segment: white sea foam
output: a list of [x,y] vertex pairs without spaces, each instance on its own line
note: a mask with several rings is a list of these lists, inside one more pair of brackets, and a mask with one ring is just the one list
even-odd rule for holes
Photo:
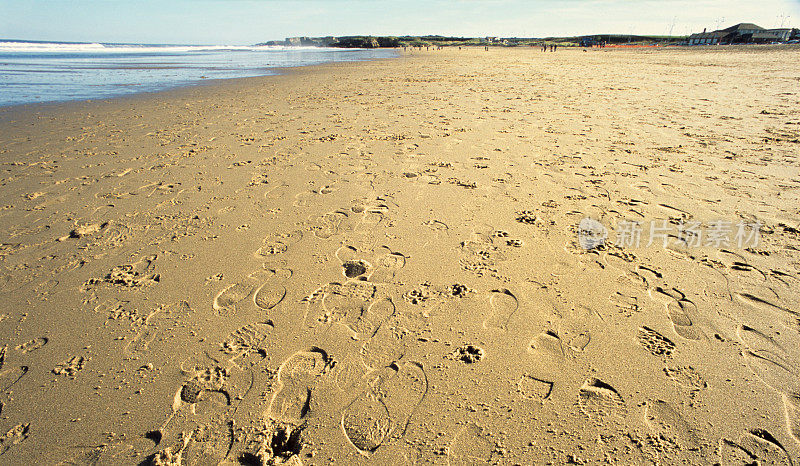
[[0,43],[0,53],[180,53],[203,52],[242,51],[262,51],[266,52],[273,51],[321,50],[315,47],[260,46],[220,45],[168,45],[124,44],[82,43],[62,43],[5,41]]

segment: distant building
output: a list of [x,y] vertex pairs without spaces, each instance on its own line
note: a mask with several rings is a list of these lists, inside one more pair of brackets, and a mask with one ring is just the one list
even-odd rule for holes
[[787,42],[791,38],[793,30],[790,27],[785,29],[770,29],[759,32],[753,34],[752,39],[753,42],[760,43]]
[[789,28],[783,29],[765,29],[757,25],[750,23],[741,23],[730,27],[710,32],[705,32],[692,34],[688,40],[688,45],[706,45],[729,44],[763,43],[784,42],[790,40],[793,34],[793,29]]
[[691,35],[688,40],[688,45],[715,45],[719,44],[721,39],[724,35],[720,31],[711,32],[707,32],[705,31],[701,33],[696,33]]
[[584,36],[579,39],[579,43],[581,47],[585,47],[586,48],[591,47],[602,46],[606,44],[606,41],[599,36]]

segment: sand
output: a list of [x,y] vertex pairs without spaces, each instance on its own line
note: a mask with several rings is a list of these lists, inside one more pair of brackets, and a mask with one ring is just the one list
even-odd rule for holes
[[[295,69],[282,76],[236,80],[124,99],[0,110],[0,294],[0,391],[0,463],[135,464],[146,460],[167,464],[409,464],[658,463],[787,464],[800,460],[800,290],[799,53],[798,48],[723,48],[563,51],[548,54],[532,49],[416,51],[396,59]],[[759,243],[695,244],[677,228],[692,222],[709,235],[714,225],[761,224]],[[646,227],[640,244],[624,241],[623,227],[634,220]],[[667,226],[670,234],[647,245],[651,224]]]

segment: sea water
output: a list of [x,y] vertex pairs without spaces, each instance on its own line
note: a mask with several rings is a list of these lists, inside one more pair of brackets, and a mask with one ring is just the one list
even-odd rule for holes
[[397,56],[394,50],[337,49],[331,48],[265,46],[201,46],[40,42],[0,40],[0,106],[36,103],[109,98],[143,92],[149,92],[196,84],[207,80],[270,75],[277,73],[276,68],[302,66],[341,61],[356,61]]

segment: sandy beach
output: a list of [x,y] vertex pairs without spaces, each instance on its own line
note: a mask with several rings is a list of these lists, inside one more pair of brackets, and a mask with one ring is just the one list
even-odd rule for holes
[[798,47],[745,47],[603,50],[515,48],[414,51],[393,59],[292,69],[280,76],[240,79],[114,100],[0,109],[0,463],[5,464],[600,464],[797,464],[800,456],[800,51]]

